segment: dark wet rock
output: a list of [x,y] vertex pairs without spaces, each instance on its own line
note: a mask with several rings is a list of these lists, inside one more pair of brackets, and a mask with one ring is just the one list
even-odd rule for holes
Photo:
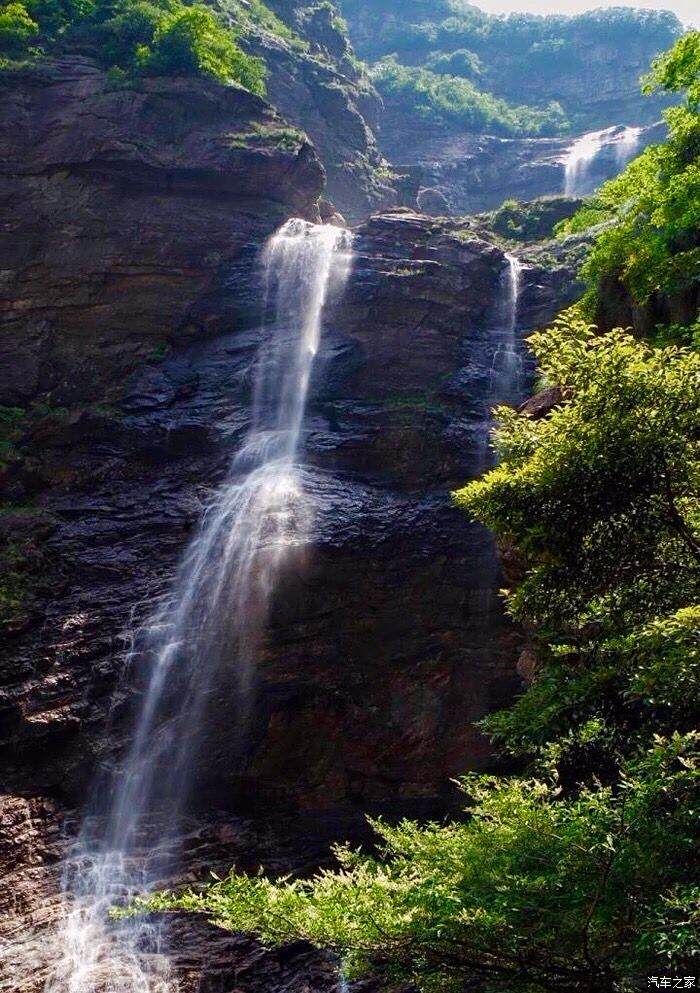
[[270,107],[249,92],[200,79],[147,79],[132,88],[114,87],[92,61],[76,56],[46,63],[34,69],[0,74],[4,114],[0,134],[0,194],[7,233],[0,253],[2,344],[0,348],[0,403],[23,404],[47,393],[53,406],[71,406],[118,390],[122,376],[136,365],[166,349],[168,342],[215,333],[234,319],[216,298],[222,275],[250,242],[258,243],[292,213],[317,218],[316,201],[324,183],[321,164],[302,134],[292,143],[280,143],[276,137],[286,126]]
[[518,412],[534,420],[538,420],[547,416],[557,407],[561,405],[564,399],[564,391],[559,387],[551,387],[536,394],[529,398],[518,408]]
[[[260,671],[254,737],[242,764],[227,753],[227,728],[214,726],[206,789],[234,804],[236,796],[301,808],[353,808],[367,803],[427,799],[449,792],[451,775],[491,762],[490,748],[472,722],[507,700],[515,687],[515,636],[500,614],[498,565],[489,536],[452,508],[449,492],[488,465],[487,415],[494,391],[491,338],[506,261],[502,251],[451,221],[438,221],[404,210],[374,216],[356,233],[354,270],[342,300],[329,314],[307,419],[307,488],[315,508],[314,536],[304,571],[280,591]],[[42,791],[80,796],[98,758],[107,756],[129,731],[128,681],[123,687],[111,739],[103,733],[127,649],[126,633],[166,590],[172,571],[248,424],[250,371],[261,333],[253,323],[248,329],[174,349],[159,365],[144,365],[123,384],[122,398],[106,411],[79,409],[37,438],[60,462],[60,485],[48,487],[41,500],[54,525],[43,541],[57,593],[0,661],[3,708],[9,714],[2,773],[13,784],[32,779]],[[238,292],[245,315],[259,278],[255,259],[226,292],[226,307],[235,310]],[[537,319],[556,309],[555,291],[539,299]],[[532,271],[524,269],[524,296],[532,290]],[[544,268],[536,285],[546,285]]]
[[[242,752],[236,699],[221,685],[200,755],[196,789],[203,812],[255,813],[268,820],[282,812],[334,813],[332,836],[344,837],[362,810],[438,815],[455,802],[454,775],[495,765],[490,743],[475,724],[487,711],[506,705],[521,682],[515,667],[523,640],[502,615],[498,593],[503,578],[490,535],[453,507],[449,492],[489,465],[487,413],[497,391],[493,336],[503,318],[500,300],[507,263],[503,251],[461,223],[398,210],[375,215],[356,232],[354,268],[343,296],[329,309],[306,421],[305,485],[315,512],[310,548],[277,593],[257,672],[255,708]],[[0,650],[0,777],[10,798],[10,814],[0,838],[0,858],[11,859],[15,845],[24,846],[14,885],[28,896],[7,927],[40,928],[55,920],[59,851],[52,840],[65,808],[81,808],[98,764],[113,768],[129,736],[142,677],[138,663],[126,672],[131,632],[154,610],[250,422],[251,367],[264,332],[259,329],[260,270],[254,250],[245,248],[209,294],[213,327],[220,327],[216,305],[231,323],[228,333],[173,337],[166,357],[136,366],[104,406],[80,403],[32,428],[45,485],[35,499],[51,526],[40,534],[42,559],[31,609]],[[175,929],[184,990],[332,989],[337,977],[327,962],[303,949],[264,954],[250,941],[221,934],[202,922],[179,918]],[[192,836],[190,878],[202,878],[206,867],[236,861],[244,849],[250,868],[259,849],[247,833],[239,845],[233,826],[215,855],[206,837]],[[558,289],[547,289],[547,268],[527,263],[523,275],[523,300],[536,293],[537,305],[521,312],[519,335],[556,310]],[[321,861],[318,847],[284,861],[277,841],[258,860],[274,869]],[[525,397],[531,373],[523,362],[518,390]],[[138,295],[131,294],[135,323],[142,319]],[[11,526],[21,533],[29,526],[21,513]],[[29,819],[37,835],[19,828]]]
[[439,216],[445,216],[451,213],[450,205],[446,193],[441,189],[434,187],[423,187],[418,190],[416,197],[416,205],[419,211],[430,215]]

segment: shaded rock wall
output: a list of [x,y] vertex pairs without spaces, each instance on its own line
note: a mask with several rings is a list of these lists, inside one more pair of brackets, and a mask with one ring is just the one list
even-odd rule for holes
[[313,149],[300,137],[294,145],[276,140],[285,125],[268,105],[246,91],[195,79],[150,79],[116,89],[91,61],[75,57],[30,71],[0,74],[3,110],[0,126],[0,199],[5,225],[0,251],[0,404],[24,403],[40,395],[57,405],[105,397],[125,372],[170,341],[211,333],[228,315],[214,315],[207,297],[227,266],[251,239],[259,241],[290,214],[317,217],[316,201],[323,187],[323,171]]
[[[274,609],[270,635],[260,666],[254,732],[243,760],[231,752],[236,717],[222,694],[221,720],[215,719],[199,785],[203,803],[333,809],[431,800],[448,792],[450,776],[491,762],[490,748],[472,722],[508,700],[518,683],[514,671],[515,637],[500,614],[498,569],[489,535],[451,507],[449,491],[488,465],[487,412],[493,399],[491,335],[506,266],[503,252],[458,225],[400,211],[374,217],[357,232],[354,272],[342,302],[329,316],[307,421],[308,488],[316,507],[315,533],[305,569],[283,588]],[[123,636],[165,588],[207,498],[248,426],[250,371],[260,339],[256,247],[252,243],[228,269],[227,279],[208,300],[218,300],[220,320],[233,318],[230,332],[175,346],[167,359],[139,366],[123,384],[110,409],[76,408],[68,417],[44,420],[34,428],[34,445],[41,444],[47,487],[36,498],[45,557],[41,575],[53,595],[39,594],[1,654],[3,777],[17,788],[26,785],[79,802],[97,760],[108,760],[129,732],[133,684],[127,681],[115,698],[127,646]],[[532,265],[526,272],[522,318],[534,323],[550,317],[566,293],[563,276]]]
[[242,39],[242,44],[253,53],[264,58],[267,68],[267,91],[269,100],[288,121],[302,128],[310,137],[326,169],[328,195],[342,213],[350,220],[363,219],[374,209],[395,202],[395,195],[383,168],[383,156],[377,146],[376,135],[382,104],[364,69],[355,56],[335,9],[328,5],[316,5],[295,0],[271,0],[268,5],[308,46],[306,50],[292,46],[277,36],[261,32]]

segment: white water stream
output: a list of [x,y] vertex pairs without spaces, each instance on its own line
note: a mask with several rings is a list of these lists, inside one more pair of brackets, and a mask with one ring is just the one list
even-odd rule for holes
[[565,168],[564,191],[567,196],[583,196],[592,193],[597,183],[595,177],[591,175],[593,165],[604,146],[614,145],[614,162],[619,173],[635,156],[639,148],[641,127],[626,127],[617,133],[610,129],[586,133],[574,141],[567,153],[564,163]]
[[584,134],[573,143],[568,152],[565,161],[565,176],[564,193],[569,196],[577,196],[592,192],[589,188],[589,171],[602,146],[604,131],[597,131]]
[[281,574],[307,542],[312,515],[298,459],[311,374],[320,339],[324,307],[331,294],[340,292],[351,268],[351,234],[341,229],[292,220],[270,239],[263,256],[268,311],[275,311],[266,341],[257,356],[254,380],[252,420],[248,436],[233,460],[227,481],[216,493],[182,561],[168,597],[135,640],[134,654],[150,666],[131,743],[114,783],[106,815],[86,822],[64,873],[65,910],[44,985],[45,993],[173,993],[177,988],[165,950],[166,934],[144,918],[117,924],[107,919],[110,907],[155,886],[178,861],[180,820],[195,782],[200,737],[218,686],[234,684],[237,709],[231,716],[232,734],[245,735],[253,691],[256,653],[264,632],[271,598]]
[[493,403],[514,403],[519,401],[522,388],[522,364],[517,333],[522,276],[522,264],[518,258],[507,253],[506,258],[508,265],[502,277],[500,303],[499,326],[492,332],[494,344],[490,381],[490,398]]

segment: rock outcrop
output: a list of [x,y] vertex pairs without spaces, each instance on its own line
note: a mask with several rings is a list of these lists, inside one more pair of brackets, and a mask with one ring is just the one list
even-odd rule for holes
[[318,218],[316,202],[323,187],[323,171],[315,153],[302,134],[293,133],[264,101],[244,90],[197,79],[143,79],[130,86],[114,85],[91,60],[74,57],[24,71],[4,72],[0,77],[4,111],[0,125],[0,192],[4,221],[1,255],[0,404],[24,404],[39,397],[55,406],[105,397],[131,368],[175,339],[198,338],[226,325],[230,315],[213,312],[208,296],[246,243],[262,241],[289,214]]
[[388,179],[383,157],[377,146],[376,135],[382,104],[361,63],[356,59],[336,10],[329,4],[310,5],[299,0],[272,0],[268,5],[306,46],[294,45],[270,32],[254,31],[241,41],[251,53],[264,58],[267,68],[267,91],[269,100],[286,120],[302,129],[312,141],[326,169],[328,195],[345,217],[354,220],[363,219],[374,209],[395,202],[395,193]]
[[[430,190],[438,206],[428,212],[462,215],[498,208],[506,199],[528,200],[565,193],[566,185],[566,161],[574,138],[521,138],[513,139],[471,134],[451,135],[442,129],[426,127],[421,135],[406,119],[388,114],[383,120],[381,135],[382,149],[394,164],[399,202],[412,208],[421,201],[425,205],[425,191]],[[626,162],[622,142],[626,130],[615,125],[601,134],[600,147],[587,168],[585,193],[617,174]],[[634,154],[664,138],[666,125],[657,124],[640,129],[636,137]]]

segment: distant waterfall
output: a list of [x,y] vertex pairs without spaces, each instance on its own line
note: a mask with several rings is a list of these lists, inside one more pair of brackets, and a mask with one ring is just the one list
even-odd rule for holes
[[305,495],[298,456],[313,363],[320,341],[324,307],[331,293],[341,290],[351,265],[351,234],[341,229],[292,220],[271,238],[263,254],[267,310],[273,311],[270,332],[257,357],[254,379],[252,422],[247,438],[233,460],[226,483],[217,491],[181,564],[170,593],[147,626],[136,636],[134,652],[151,666],[131,744],[116,782],[107,816],[97,834],[88,819],[71,860],[66,867],[67,910],[59,940],[60,949],[45,985],[46,993],[165,993],[176,989],[162,945],[163,937],[156,925],[140,919],[115,926],[107,924],[106,915],[112,905],[156,883],[178,852],[178,823],[194,781],[199,742],[217,687],[233,685],[237,709],[231,713],[232,734],[244,732],[251,702],[257,648],[264,633],[270,601],[281,574],[307,542],[312,510]]
[[565,174],[564,193],[569,196],[577,196],[586,194],[591,192],[589,177],[589,171],[602,146],[603,140],[603,131],[598,131],[584,134],[573,143],[568,152],[564,163],[565,167]]
[[486,329],[484,364],[488,374],[488,381],[481,415],[475,435],[477,444],[474,461],[477,475],[481,475],[494,466],[494,454],[491,443],[491,435],[494,424],[493,409],[502,404],[517,406],[524,398],[524,368],[521,343],[518,333],[522,284],[522,264],[516,256],[508,253],[505,256],[506,266],[501,273],[496,302]]
[[596,186],[620,171],[636,156],[639,149],[642,128],[629,126],[622,128],[611,128],[582,135],[571,145],[564,160],[565,173],[564,182],[564,193],[570,196],[586,196],[593,192]]
[[625,127],[616,144],[616,162],[620,172],[637,154],[639,148],[642,129],[639,127]]

